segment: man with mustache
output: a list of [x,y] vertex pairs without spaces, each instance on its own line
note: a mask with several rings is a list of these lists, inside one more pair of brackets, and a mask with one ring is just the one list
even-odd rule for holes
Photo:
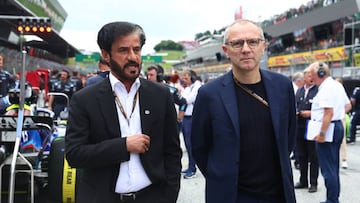
[[176,202],[180,186],[181,158],[181,151],[178,133],[176,112],[168,87],[139,78],[141,67],[141,51],[145,41],[145,33],[139,25],[127,22],[113,22],[103,26],[98,33],[98,43],[103,58],[109,65],[111,70],[109,76],[102,81],[74,94],[71,100],[67,133],[65,139],[66,157],[70,165],[81,170],[81,176],[77,180],[76,203],[101,202],[112,203],[119,202],[148,203],[167,203]]

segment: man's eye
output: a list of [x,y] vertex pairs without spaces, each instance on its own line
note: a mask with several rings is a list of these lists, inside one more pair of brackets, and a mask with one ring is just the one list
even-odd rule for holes
[[120,48],[118,51],[121,53],[125,53],[128,52],[128,49],[124,48]]
[[141,52],[141,48],[140,47],[138,48],[134,48],[134,52],[139,53],[137,52]]
[[257,45],[257,43],[258,41],[254,39],[251,39],[246,42],[250,45]]
[[244,43],[244,41],[240,40],[238,41],[236,41],[232,43],[234,47],[242,47]]

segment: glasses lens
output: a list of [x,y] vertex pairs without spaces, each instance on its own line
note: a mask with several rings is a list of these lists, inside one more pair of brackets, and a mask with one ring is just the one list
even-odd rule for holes
[[245,41],[246,41],[247,45],[251,48],[256,48],[259,44],[261,40],[262,39],[248,39],[248,40],[238,40],[232,41],[228,43],[232,48],[237,49],[242,49],[245,43]]
[[254,48],[259,44],[260,39],[250,39],[246,41],[248,42],[247,43],[249,47]]
[[238,49],[243,47],[245,42],[243,41],[245,40],[237,40],[230,43],[230,45],[234,48]]

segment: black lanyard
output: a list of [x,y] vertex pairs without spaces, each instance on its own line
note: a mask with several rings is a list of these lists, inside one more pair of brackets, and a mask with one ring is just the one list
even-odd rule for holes
[[128,118],[124,108],[119,98],[115,92],[116,91],[113,91],[114,97],[115,95],[116,102],[118,105],[122,114],[126,120],[128,124],[129,127],[130,125],[130,120],[136,106],[136,102],[137,102],[139,92],[137,91],[134,97],[133,102],[132,110],[130,115],[129,118]]
[[236,85],[246,92],[247,93],[252,96],[267,107],[269,107],[269,105],[267,101],[253,91],[244,86],[234,77],[233,78],[233,79]]

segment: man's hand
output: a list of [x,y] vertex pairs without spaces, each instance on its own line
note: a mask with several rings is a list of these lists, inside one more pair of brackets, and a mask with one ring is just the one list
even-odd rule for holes
[[138,135],[134,135],[128,136],[126,137],[126,141],[127,151],[131,153],[143,153],[149,150],[150,144],[150,138],[148,135],[142,134],[136,134]]
[[177,120],[180,124],[181,123],[184,117],[184,113],[186,112],[183,111],[179,111],[178,114]]
[[304,111],[299,111],[299,116],[303,118],[310,118],[311,114],[311,111],[307,110],[302,110]]
[[319,143],[324,143],[325,141],[325,136],[320,136],[320,134],[319,134],[315,136],[314,140]]

